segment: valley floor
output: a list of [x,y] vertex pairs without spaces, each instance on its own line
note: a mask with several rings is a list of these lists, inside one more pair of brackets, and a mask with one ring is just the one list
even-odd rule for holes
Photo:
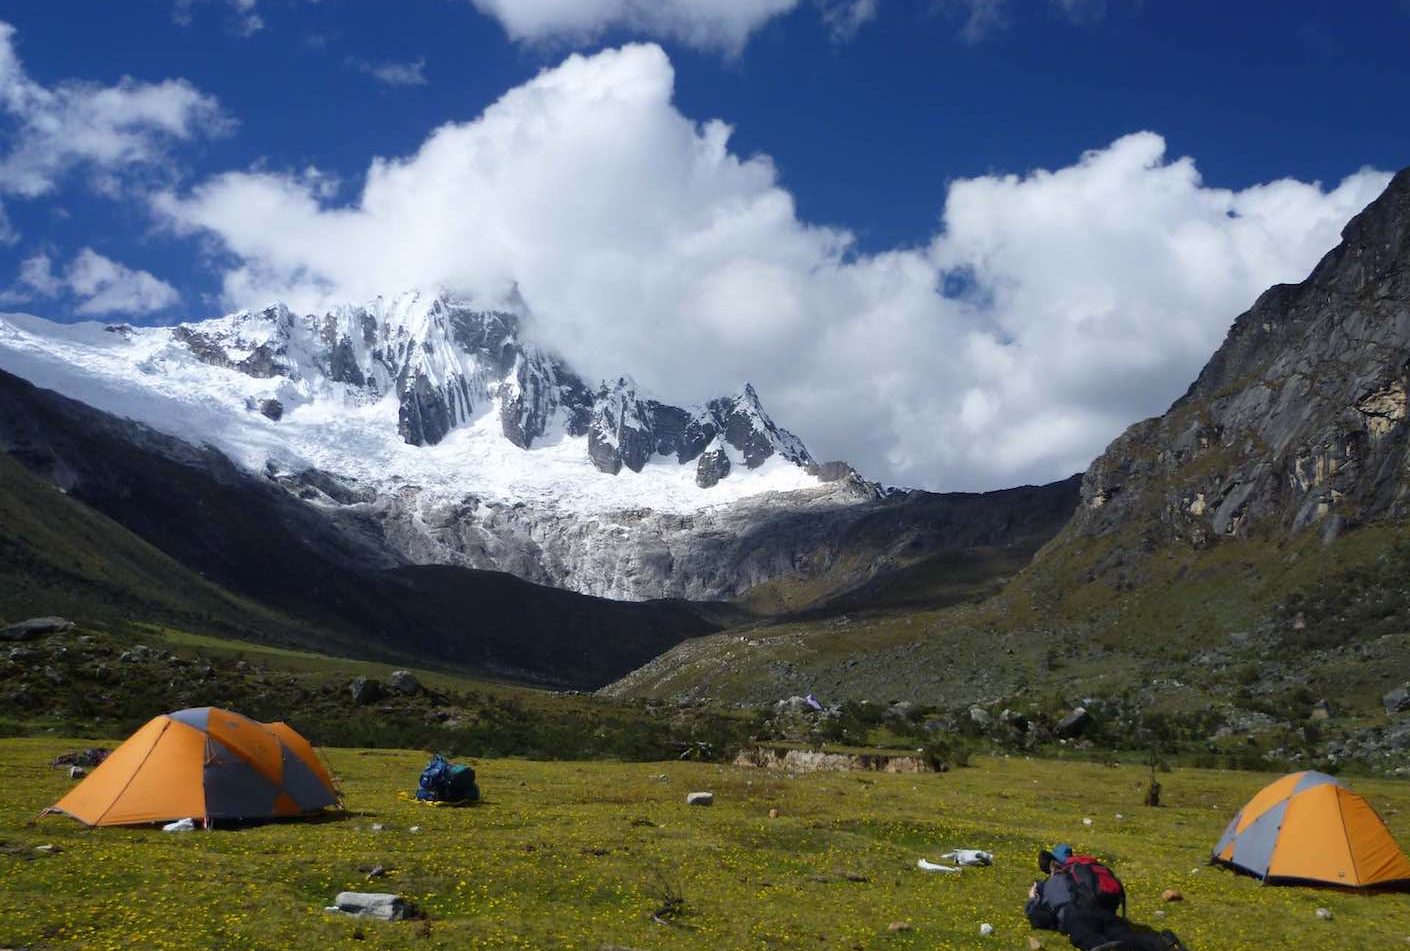
[[[486,802],[472,809],[432,809],[397,799],[399,791],[413,789],[425,755],[414,751],[328,749],[350,811],[345,817],[177,835],[146,829],[89,831],[62,816],[30,821],[70,785],[66,772],[48,766],[57,753],[90,745],[83,741],[33,738],[0,740],[0,946],[43,948],[636,948],[1018,948],[1031,933],[1020,911],[1039,847],[1059,840],[1109,857],[1128,885],[1132,919],[1175,929],[1194,950],[1402,947],[1410,936],[1410,894],[1367,895],[1266,886],[1205,865],[1208,851],[1235,810],[1271,775],[1182,769],[1161,776],[1167,807],[1143,808],[1144,770],[1070,762],[976,757],[971,767],[934,775],[815,774],[794,778],[716,764],[476,761]],[[428,911],[429,920],[397,923],[357,922],[322,910],[341,889],[399,891]],[[1353,781],[1385,817],[1402,846],[1410,846],[1410,783],[1367,779]],[[997,864],[953,876],[924,874],[915,863],[954,847],[991,849]],[[668,891],[685,899],[678,926],[663,926],[650,919]],[[691,790],[714,791],[713,808],[686,807]],[[1158,895],[1166,888],[1180,888],[1186,901],[1162,905]],[[392,871],[373,883],[360,870],[380,864]],[[1047,949],[1068,947],[1065,938],[1036,933]],[[1318,906],[1333,910],[1330,922],[1315,916]],[[57,854],[35,853],[40,844],[57,845]],[[993,937],[979,937],[983,922],[993,924]]]

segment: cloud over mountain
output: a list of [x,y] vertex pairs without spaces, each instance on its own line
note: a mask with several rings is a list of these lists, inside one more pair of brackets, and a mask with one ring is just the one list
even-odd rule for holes
[[0,303],[15,303],[41,298],[69,297],[74,301],[73,312],[84,316],[99,316],[108,314],[145,315],[174,306],[179,300],[179,294],[172,286],[146,271],[130,268],[84,247],[74,258],[62,274],[56,273],[50,256],[41,252],[21,262],[16,285],[0,295]]
[[824,457],[846,456],[876,478],[931,487],[974,488],[1056,478],[1083,467],[1125,424],[1165,409],[1221,339],[1231,319],[1270,283],[1299,279],[1336,240],[1341,225],[1383,188],[1387,175],[1365,169],[1331,189],[1285,179],[1238,191],[1206,187],[1191,159],[1167,160],[1163,138],[1150,132],[1128,135],[1057,170],[917,185],[918,199],[944,205],[937,232],[924,245],[860,254],[847,230],[801,221],[769,158],[732,153],[727,124],[684,117],[673,104],[673,67],[658,46],[637,45],[569,59],[506,94],[474,121],[440,126],[411,156],[374,159],[358,194],[340,202],[318,173],[233,172],[154,198],[154,211],[173,230],[213,237],[228,261],[223,290],[230,305],[262,304],[277,296],[302,309],[414,287],[472,294],[487,303],[522,302],[533,333],[590,373],[630,372],[669,399],[698,400],[725,380],[754,381],[772,410]]

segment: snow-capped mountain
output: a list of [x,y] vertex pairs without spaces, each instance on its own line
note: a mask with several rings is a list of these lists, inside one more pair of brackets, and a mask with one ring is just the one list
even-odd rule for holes
[[20,315],[0,315],[0,366],[46,387],[195,442],[213,444],[249,470],[289,474],[315,468],[376,488],[413,483],[442,498],[467,494],[509,502],[534,502],[577,513],[627,507],[682,512],[770,491],[787,491],[817,486],[819,468],[799,439],[772,423],[753,388],[699,407],[677,407],[646,396],[626,377],[589,387],[562,359],[520,339],[519,319],[511,313],[479,310],[445,297],[411,293],[314,315],[298,315],[281,305],[170,327],[54,323]]
[[764,531],[771,519],[819,506],[834,508],[877,496],[878,490],[840,463],[817,464],[799,439],[770,420],[753,388],[697,406],[676,406],[651,397],[625,377],[589,385],[561,358],[523,339],[518,316],[481,309],[445,296],[410,294],[301,315],[279,305],[171,327],[56,323],[25,315],[0,315],[0,368],[63,395],[194,444],[212,446],[248,472],[259,473],[313,504],[364,520],[400,560],[505,570],[530,580],[616,598],[727,598],[796,567],[797,526],[784,541]]

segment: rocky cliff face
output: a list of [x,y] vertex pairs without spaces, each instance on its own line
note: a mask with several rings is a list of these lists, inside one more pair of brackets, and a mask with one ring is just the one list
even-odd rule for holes
[[1177,539],[1202,547],[1218,539],[1261,532],[1292,533],[1315,528],[1330,538],[1347,528],[1375,520],[1405,517],[1410,486],[1410,428],[1406,424],[1407,389],[1410,385],[1410,171],[1398,173],[1384,193],[1345,227],[1342,241],[1301,284],[1273,286],[1234,323],[1225,341],[1188,391],[1164,416],[1137,424],[1115,441],[1087,472],[1074,529],[1089,536],[1136,526],[1153,541]]

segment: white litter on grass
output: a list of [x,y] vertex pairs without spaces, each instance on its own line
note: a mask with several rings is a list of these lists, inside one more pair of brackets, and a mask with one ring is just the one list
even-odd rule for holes
[[994,931],[992,924],[985,922],[980,925],[979,931],[981,936],[987,937],[992,935]]
[[1093,820],[1089,817],[1083,817],[1082,822],[1083,826],[1093,826]]
[[194,819],[189,817],[176,821],[172,822],[163,826],[161,831],[168,832],[181,832],[194,831],[196,827]]
[[917,867],[923,871],[932,872],[957,873],[961,871],[959,867],[933,863],[929,862],[923,858],[918,860]]
[[988,866],[993,864],[993,854],[987,851],[971,849],[956,849],[945,853],[940,856],[942,860],[952,862],[960,866]]

